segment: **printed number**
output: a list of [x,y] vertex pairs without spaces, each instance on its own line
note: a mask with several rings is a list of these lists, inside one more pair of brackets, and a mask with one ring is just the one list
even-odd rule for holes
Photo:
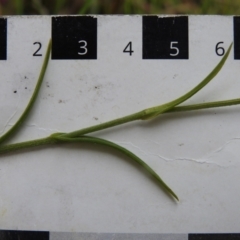
[[83,40],[80,40],[78,43],[82,44],[82,46],[80,46],[81,52],[78,52],[78,55],[83,55],[87,54],[88,51],[87,46],[87,41]]
[[170,53],[171,56],[177,56],[179,53],[179,48],[178,48],[175,46],[174,45],[179,43],[175,41],[172,42],[170,42],[170,49],[175,51],[175,53]]
[[42,54],[38,53],[40,50],[42,46],[43,45],[39,42],[34,42],[33,45],[39,45],[38,49],[33,53],[33,56],[42,56]]
[[218,42],[215,49],[217,55],[219,56],[223,56],[225,53],[225,49],[224,48],[219,46],[219,45],[225,43],[223,42]]
[[125,53],[129,53],[130,55],[131,56],[134,51],[132,49],[132,42],[129,42],[125,48],[124,48],[123,52]]

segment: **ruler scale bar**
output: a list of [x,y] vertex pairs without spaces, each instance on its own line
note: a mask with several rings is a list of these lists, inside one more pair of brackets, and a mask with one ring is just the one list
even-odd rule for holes
[[91,17],[52,17],[52,59],[97,59],[97,18]]
[[7,58],[7,19],[5,18],[0,18],[0,60],[6,60]]
[[[95,146],[72,145],[40,149],[1,156],[0,167],[0,225],[2,229],[26,229],[30,231],[1,231],[0,236],[21,236],[26,240],[32,235],[37,240],[38,230],[44,229],[50,232],[39,232],[39,240],[117,239],[206,240],[227,237],[231,239],[239,239],[240,192],[235,184],[239,182],[240,170],[240,152],[239,105],[230,107],[180,113],[167,114],[155,121],[125,125],[95,134],[129,149],[144,160],[166,181],[179,197],[180,202],[176,204],[167,197],[150,178],[126,159]],[[6,132],[17,120],[25,108],[33,92],[44,57],[49,39],[52,38],[52,53],[43,83],[33,110],[20,131],[11,141],[18,142],[45,137],[55,132],[68,132],[109,121],[154,106],[168,102],[180,96],[199,84],[220,61],[233,41],[234,45],[226,62],[215,79],[195,96],[187,101],[186,105],[239,98],[240,16],[36,16],[8,17],[0,18],[0,61],[0,68],[2,75],[0,82],[0,106],[1,114],[0,125],[2,133]],[[193,234],[201,232],[217,234]]]
[[36,231],[26,231],[4,230],[0,230],[0,239],[3,240],[63,240],[89,240],[93,239],[102,240],[240,240],[240,233],[234,233],[228,234],[226,233],[222,234],[218,233],[204,234],[203,233],[199,234],[193,234],[195,233],[187,234],[168,234],[146,233],[147,234],[141,233],[89,233],[73,232],[75,233],[67,232],[58,232]]
[[[142,29],[142,59],[189,59],[189,40],[188,17],[186,16],[171,17],[149,16],[143,16]],[[97,17],[87,16],[59,16],[57,17],[52,17],[52,38],[53,42],[52,47],[52,60],[71,60],[97,59]],[[0,60],[7,60],[7,18],[0,18]],[[240,58],[240,17],[234,15],[233,20],[233,30],[234,52],[234,59],[239,60]],[[127,44],[125,52],[128,52],[127,47],[131,50],[131,46]]]
[[188,16],[178,17],[170,17],[162,18],[155,16],[143,16],[143,59],[188,59],[189,55],[188,30]]
[[234,17],[234,29],[233,27],[234,31],[234,59],[240,60],[240,17]]

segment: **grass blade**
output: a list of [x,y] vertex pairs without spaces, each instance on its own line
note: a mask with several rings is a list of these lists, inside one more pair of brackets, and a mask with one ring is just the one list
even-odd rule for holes
[[174,107],[185,101],[191,97],[199,91],[211,81],[219,72],[222,68],[228,57],[232,47],[232,44],[231,44],[228,49],[226,53],[219,63],[217,65],[205,79],[203,80],[196,86],[188,92],[180,97],[172,101],[162,105],[155,107],[147,109],[146,110],[146,116],[145,116],[141,119],[145,120],[153,118],[167,111],[168,111]]
[[122,153],[127,156],[131,159],[136,162],[146,170],[158,183],[165,191],[177,200],[179,200],[177,196],[172,190],[171,188],[167,186],[167,185],[154,170],[141,159],[133,153],[125,148],[121,146],[110,141],[105,140],[100,138],[85,136],[80,137],[76,138],[69,138],[64,136],[64,134],[62,135],[56,134],[58,135],[53,136],[54,139],[59,140],[62,142],[69,142],[73,143],[78,142],[82,142],[98,144],[110,147]]
[[226,100],[211,102],[197,104],[182,106],[177,106],[173,108],[166,112],[166,113],[171,112],[176,112],[191,111],[205,109],[211,108],[224,107],[228,106],[239,105],[240,103],[240,98],[235,98],[237,99]]
[[31,98],[27,106],[22,114],[18,120],[5,134],[0,137],[0,144],[4,142],[4,141],[15,133],[24,121],[28,115],[37,97],[43,80],[47,67],[50,54],[51,50],[51,40],[50,40],[48,45],[44,60],[39,77],[35,88]]

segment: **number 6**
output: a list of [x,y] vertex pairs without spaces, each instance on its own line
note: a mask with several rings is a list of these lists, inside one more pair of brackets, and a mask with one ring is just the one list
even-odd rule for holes
[[225,43],[223,42],[218,42],[215,49],[217,55],[219,56],[223,56],[225,53],[225,49],[224,48],[219,46],[219,45]]

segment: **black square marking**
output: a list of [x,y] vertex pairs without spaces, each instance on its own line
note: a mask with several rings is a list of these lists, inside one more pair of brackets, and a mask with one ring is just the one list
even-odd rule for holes
[[3,240],[49,240],[49,232],[39,231],[26,231],[8,230],[0,230],[0,239]]
[[7,19],[5,18],[0,18],[0,60],[7,60]]
[[52,17],[52,59],[97,59],[97,18],[89,16],[68,16],[64,17]]
[[240,240],[240,234],[229,234],[225,233],[221,234],[222,233],[218,234],[214,234],[214,233],[212,234],[189,234],[189,235],[188,239],[191,240]]
[[143,59],[189,59],[188,21],[188,16],[172,17],[145,16],[143,16]]
[[240,17],[238,16],[237,18],[237,16],[233,18],[234,30],[234,59],[235,59],[239,60],[240,58]]

